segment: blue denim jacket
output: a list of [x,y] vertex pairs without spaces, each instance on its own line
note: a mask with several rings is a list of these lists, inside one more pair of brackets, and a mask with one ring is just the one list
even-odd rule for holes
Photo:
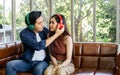
[[48,29],[44,27],[43,31],[39,32],[40,38],[41,36],[41,41],[39,42],[37,42],[36,35],[34,32],[27,27],[28,28],[23,29],[20,33],[20,38],[23,44],[24,49],[24,53],[22,54],[20,58],[28,62],[31,62],[33,55],[35,50],[39,50],[44,49],[46,52],[46,58],[43,60],[49,62],[50,61],[49,52],[45,46],[46,46],[46,42],[48,31]]

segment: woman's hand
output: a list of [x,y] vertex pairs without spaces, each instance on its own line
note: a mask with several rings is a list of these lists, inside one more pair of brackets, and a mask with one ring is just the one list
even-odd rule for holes
[[55,75],[56,71],[58,70],[58,66],[55,66],[52,71],[52,75]]
[[56,71],[61,68],[61,65],[59,64],[55,66],[52,71],[52,74],[55,75]]
[[60,63],[57,67],[57,69],[60,69],[61,67]]

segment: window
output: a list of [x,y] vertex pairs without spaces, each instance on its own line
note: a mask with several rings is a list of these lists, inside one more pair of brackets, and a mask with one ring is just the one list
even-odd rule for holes
[[50,14],[50,10],[49,6],[50,8],[50,4],[49,0],[33,0],[33,9],[31,10],[35,10],[42,11],[42,15],[44,18],[44,22],[46,27],[48,27],[48,23],[49,25],[48,21],[49,23]]
[[26,27],[25,20],[25,16],[30,10],[30,0],[16,0],[16,40],[19,41],[20,39],[19,34],[22,29]]
[[73,10],[74,16],[74,31],[73,32],[75,33],[74,36],[75,34],[74,39],[75,37],[74,41],[77,42],[88,42],[93,41],[93,1],[91,0],[75,0],[74,3],[74,12]]
[[65,16],[67,25],[68,28],[70,33],[71,33],[71,1],[69,0],[54,0],[53,3],[53,13],[51,14],[61,14]]
[[0,43],[4,43],[12,41],[12,27],[11,23],[12,25],[11,20],[12,20],[11,13],[11,0],[1,0],[0,3],[0,19],[1,17],[0,23],[1,27],[0,32]]
[[[0,43],[4,43],[14,41],[18,41],[20,40],[19,35],[20,31],[24,28],[26,27],[24,20],[26,18],[24,18],[27,13],[32,10],[38,10],[42,11],[42,13],[46,27],[48,27],[49,23],[48,24],[51,15],[58,13],[62,14],[64,15],[66,19],[67,25],[71,34],[73,38],[74,42],[115,42],[120,43],[120,1],[118,0],[15,0],[15,3],[13,2],[14,0],[1,0],[0,3]],[[15,16],[12,16],[12,7],[13,3],[16,7],[15,11]],[[16,40],[13,39],[13,37],[14,35]],[[13,24],[13,19],[15,22],[15,24]],[[15,33],[15,34],[12,33],[16,32]],[[15,31],[12,30],[14,29]]]
[[97,0],[96,3],[96,41],[101,42],[115,42],[116,40],[116,11],[115,0]]

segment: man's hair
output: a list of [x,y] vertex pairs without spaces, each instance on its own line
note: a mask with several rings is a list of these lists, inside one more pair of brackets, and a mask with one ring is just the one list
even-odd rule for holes
[[[28,23],[33,24],[34,25],[37,19],[41,16],[42,12],[40,11],[32,11],[25,16],[25,21],[26,25],[28,25],[30,24]],[[28,22],[29,20],[29,23]]]

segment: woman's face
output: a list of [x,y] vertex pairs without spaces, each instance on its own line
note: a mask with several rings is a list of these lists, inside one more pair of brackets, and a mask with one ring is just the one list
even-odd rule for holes
[[50,31],[55,31],[57,28],[57,23],[54,17],[52,17],[50,21],[49,26]]

